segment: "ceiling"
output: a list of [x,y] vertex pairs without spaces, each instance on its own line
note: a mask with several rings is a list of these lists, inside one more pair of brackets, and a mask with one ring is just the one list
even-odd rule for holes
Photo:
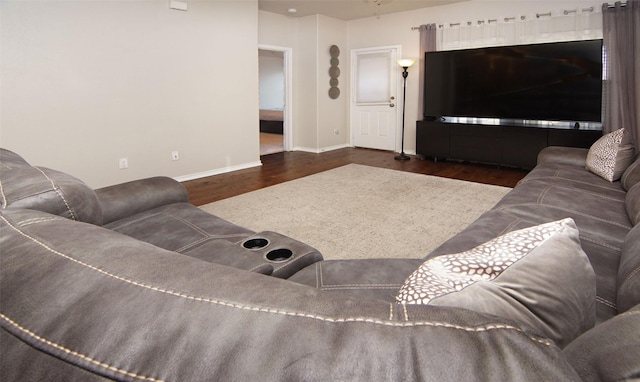
[[[318,14],[344,20],[351,20],[361,18],[378,16],[386,14],[455,3],[468,0],[345,0],[341,1],[327,0],[301,0],[295,1],[273,0],[258,0],[259,9],[265,11],[295,17],[300,17]],[[296,9],[295,13],[288,12],[291,8]]]

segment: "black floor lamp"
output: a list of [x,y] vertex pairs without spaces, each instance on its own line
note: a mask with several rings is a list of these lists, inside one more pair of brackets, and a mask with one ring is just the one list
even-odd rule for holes
[[408,68],[414,64],[416,60],[408,59],[401,59],[397,61],[398,65],[404,69],[402,74],[403,78],[403,93],[402,124],[402,130],[401,149],[401,153],[395,157],[396,160],[405,161],[411,158],[404,153],[404,142],[405,120],[405,111],[406,89],[406,84],[408,73]]

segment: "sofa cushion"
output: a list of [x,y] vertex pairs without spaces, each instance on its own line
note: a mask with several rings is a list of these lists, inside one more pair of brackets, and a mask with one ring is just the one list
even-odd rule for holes
[[4,169],[10,169],[18,167],[30,167],[29,163],[25,160],[19,155],[9,150],[0,147],[0,167]]
[[636,184],[640,182],[640,156],[638,156],[636,160],[626,169],[621,178],[621,184],[623,188],[628,191]]
[[38,210],[65,217],[74,220],[100,225],[102,224],[102,210],[97,197],[93,190],[80,180],[72,176],[62,172],[42,167],[26,167],[19,166],[8,169],[0,168],[0,185],[2,189],[2,199],[0,203],[2,208],[22,208]]
[[510,232],[463,253],[439,256],[428,260],[407,279],[397,295],[397,302],[404,304],[423,304],[461,307],[514,320],[555,341],[562,347],[595,324],[595,275],[588,259],[581,248],[577,228],[571,218],[558,221]]
[[365,298],[373,298],[393,302],[399,289],[410,274],[425,261],[421,259],[379,258],[375,259],[354,259],[328,260],[317,262],[295,273],[288,280],[317,288],[329,293],[339,294],[346,292],[350,295]]
[[640,303],[640,223],[630,231],[626,238],[621,250],[621,255],[617,278],[617,304],[618,312],[621,313]]
[[622,128],[603,136],[594,143],[589,150],[586,162],[586,168],[590,171],[600,176],[609,181],[613,181],[618,180],[629,165],[633,159],[634,151],[633,146],[629,144],[621,144],[624,136],[624,129]]
[[583,381],[603,382],[626,381],[637,381],[640,376],[640,363],[638,357],[640,348],[640,304],[631,310],[597,326],[581,336],[563,350],[563,354],[579,374]]

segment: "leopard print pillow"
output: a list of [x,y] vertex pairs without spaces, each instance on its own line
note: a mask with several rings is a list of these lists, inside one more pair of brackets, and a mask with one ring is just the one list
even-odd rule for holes
[[633,157],[633,146],[626,144],[621,144],[624,136],[624,127],[603,136],[594,143],[589,150],[586,161],[586,169],[597,175],[611,182],[618,180],[632,161]]
[[574,221],[570,218],[507,233],[465,252],[434,257],[426,261],[405,280],[396,297],[396,301],[407,309],[408,305],[432,305],[466,309],[514,321],[563,346],[594,325],[595,321],[595,274],[589,260],[580,245],[579,233]]

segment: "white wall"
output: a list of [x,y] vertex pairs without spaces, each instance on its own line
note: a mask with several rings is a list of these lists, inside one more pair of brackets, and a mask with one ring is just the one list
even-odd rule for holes
[[[346,46],[346,21],[319,15],[303,17],[290,17],[259,11],[259,44],[264,45],[292,48],[293,54],[293,119],[292,130],[294,150],[319,152],[348,145],[348,85],[348,60],[344,59]],[[337,100],[331,100],[328,95],[330,58],[329,47],[335,44],[342,49],[340,68],[342,73],[339,79],[342,93]],[[338,130],[337,136],[333,130]]]
[[269,51],[265,50],[259,50],[259,105],[260,109],[277,110],[284,110],[285,96],[284,58],[282,52]]
[[[343,147],[349,143],[349,130],[348,126],[349,116],[349,53],[347,47],[347,23],[342,20],[321,16],[318,20],[318,72],[317,76],[318,88],[318,147],[319,151]],[[330,57],[330,47],[333,45],[339,46],[340,51],[338,68],[340,69],[339,84],[340,94],[337,99],[331,99],[328,94],[330,87],[329,81]]]
[[[95,187],[156,175],[190,178],[259,164],[258,109],[258,44],[293,49],[293,148],[319,152],[349,144],[349,50],[377,46],[402,45],[402,56],[417,58],[419,34],[410,28],[425,23],[442,23],[502,17],[578,7],[601,6],[597,1],[505,1],[473,0],[455,4],[344,22],[321,15],[297,18],[258,11],[257,0],[233,1],[192,1],[187,12],[169,10],[165,0],[136,1],[74,0],[52,2],[0,1],[1,85],[0,145],[19,153],[32,163],[58,169],[79,177]],[[407,92],[405,152],[415,152],[415,120],[419,119],[419,84],[417,71],[410,69]],[[340,98],[331,101],[328,96],[329,46],[334,44],[341,48]],[[118,159],[129,158],[130,169],[118,170]],[[182,155],[179,161],[170,161],[170,152],[176,150]]]
[[[348,43],[348,49],[353,49],[392,45],[401,45],[403,58],[419,59],[419,32],[410,28],[431,23],[441,24],[482,20],[525,15],[535,18],[535,13],[594,6],[596,9],[600,9],[602,2],[596,1],[562,1],[518,0],[472,0],[464,2],[456,3],[450,5],[426,8],[418,10],[349,21],[347,25]],[[405,151],[409,153],[415,153],[415,121],[422,119],[418,106],[421,99],[419,95],[419,77],[417,67],[411,67],[407,81],[405,139]],[[402,73],[399,67],[398,74]]]
[[[22,155],[31,163],[61,170],[81,178],[94,188],[134,179],[156,175],[191,177],[259,164],[258,115],[257,1],[191,1],[187,12],[169,10],[167,1],[82,1],[50,2],[6,1],[1,2],[1,68],[2,88],[0,130],[1,145]],[[129,159],[129,170],[118,170],[119,157]],[[175,149],[182,155],[180,161],[171,161],[170,154]]]

